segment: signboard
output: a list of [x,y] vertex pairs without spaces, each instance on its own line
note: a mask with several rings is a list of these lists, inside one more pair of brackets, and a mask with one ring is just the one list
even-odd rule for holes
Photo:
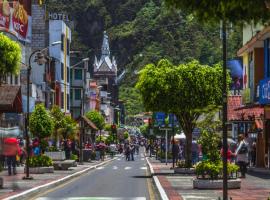
[[154,126],[157,127],[165,127],[165,122],[166,114],[162,112],[158,112],[154,113]]
[[179,127],[179,124],[175,115],[173,114],[169,114],[169,122],[168,126],[171,127],[175,126],[173,127]]
[[19,40],[27,42],[31,42],[31,38],[32,32],[31,27],[32,27],[31,6],[31,0],[26,0],[22,1],[16,0],[12,1],[8,0],[0,0],[0,31],[4,31],[12,34],[16,36]]
[[194,138],[198,138],[200,136],[201,130],[198,128],[194,128],[192,134],[192,135]]
[[270,104],[270,78],[268,78],[261,80],[260,83],[259,98],[259,103],[262,104]]
[[69,15],[62,13],[49,12],[48,16],[49,20],[59,20],[66,21],[70,21],[70,19]]

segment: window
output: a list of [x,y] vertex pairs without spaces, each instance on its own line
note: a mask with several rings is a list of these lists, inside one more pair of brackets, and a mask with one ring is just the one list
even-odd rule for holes
[[15,76],[15,83],[17,86],[18,82],[18,76]]
[[65,35],[63,34],[61,34],[61,50],[64,51],[64,45]]
[[73,69],[70,69],[70,80],[72,83],[73,79]]
[[75,80],[82,80],[82,70],[80,69],[75,69],[74,72],[75,75],[74,76]]
[[64,65],[65,64],[61,63],[61,79],[64,80]]
[[81,89],[75,89],[75,100],[81,100]]
[[70,70],[68,66],[67,68],[67,81],[69,84],[70,80]]
[[67,55],[70,55],[70,40],[67,40]]
[[72,102],[73,100],[73,89],[71,89],[70,92],[70,98]]
[[67,108],[69,111],[69,106],[70,98],[69,94],[67,94]]
[[64,94],[65,93],[61,92],[61,108],[64,109]]

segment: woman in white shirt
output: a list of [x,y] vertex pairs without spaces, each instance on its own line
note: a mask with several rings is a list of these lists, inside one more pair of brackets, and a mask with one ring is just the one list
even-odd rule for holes
[[238,166],[239,164],[241,175],[240,179],[241,178],[245,178],[245,175],[247,171],[248,159],[248,145],[245,141],[244,139],[244,135],[242,134],[241,133],[238,137],[238,146],[235,153],[236,155],[236,162]]

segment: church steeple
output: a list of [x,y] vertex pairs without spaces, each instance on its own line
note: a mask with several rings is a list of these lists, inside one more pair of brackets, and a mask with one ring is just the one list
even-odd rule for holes
[[108,36],[106,32],[107,31],[104,31],[103,40],[101,51],[102,51],[101,54],[101,59],[102,61],[105,57],[109,56],[107,57],[110,57],[110,50],[109,45]]

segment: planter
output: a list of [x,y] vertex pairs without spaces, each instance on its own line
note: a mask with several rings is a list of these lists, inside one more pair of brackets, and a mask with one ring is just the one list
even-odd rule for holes
[[[162,163],[166,163],[166,159],[160,159],[161,164]],[[171,159],[167,159],[167,163],[172,163],[174,161]]]
[[51,167],[30,167],[29,169],[29,173],[32,174],[38,174],[49,173],[53,173],[54,171],[54,170],[53,166],[49,166]]
[[53,160],[65,160],[66,159],[65,152],[63,151],[59,151],[55,152],[45,152],[45,156],[46,155],[52,159]]
[[[193,179],[193,188],[200,189],[222,189],[223,187],[223,180],[217,180],[199,179]],[[241,179],[229,179],[228,182],[228,189],[240,189],[241,187]]]
[[0,189],[3,188],[3,184],[4,182],[3,177],[0,177]]
[[177,167],[179,168],[174,168],[174,173],[179,174],[195,174],[195,168],[181,168]]

